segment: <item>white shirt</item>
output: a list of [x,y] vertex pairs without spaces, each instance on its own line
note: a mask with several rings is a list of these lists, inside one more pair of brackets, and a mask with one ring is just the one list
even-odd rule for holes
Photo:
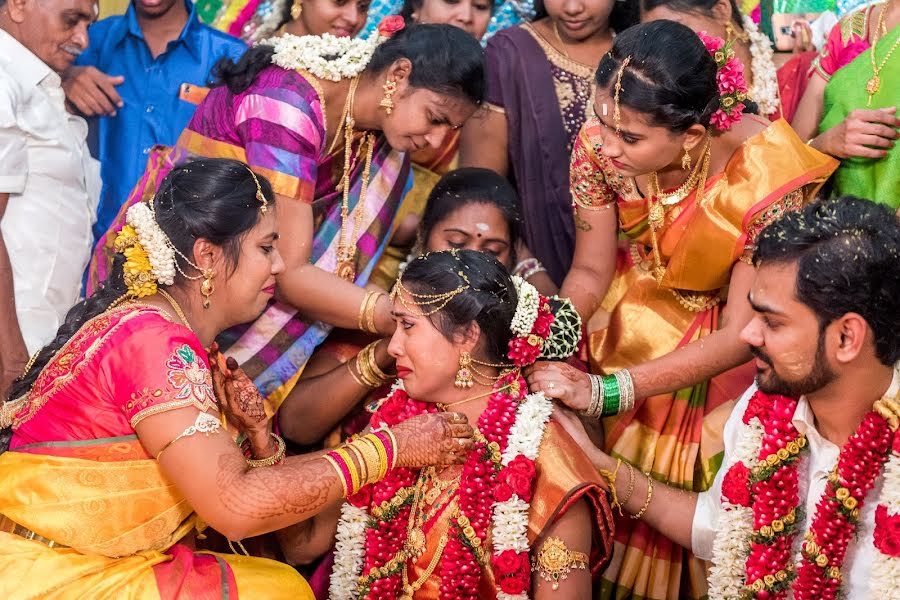
[[12,266],[17,318],[29,353],[33,353],[53,338],[66,313],[79,298],[83,274],[88,262],[92,245],[91,227],[95,218],[100,188],[99,163],[91,157],[86,143],[87,125],[83,119],[66,113],[60,76],[5,31],[0,30],[0,194],[9,193],[8,204],[0,226]]
[[[806,517],[795,538],[796,562],[800,561],[800,545],[816,511],[816,505],[824,493],[827,478],[837,463],[840,448],[817,433],[814,424],[814,416],[806,399],[801,397],[796,407],[792,422],[798,431],[806,435],[809,450],[799,467],[799,496],[805,499],[804,508]],[[706,560],[711,560],[718,519],[721,512],[721,490],[724,476],[735,461],[733,454],[742,424],[742,417],[756,388],[754,384],[741,398],[725,425],[724,434],[725,451],[722,465],[711,488],[699,494],[693,521],[692,542],[694,555]],[[860,516],[856,539],[850,543],[841,571],[844,575],[842,589],[850,600],[870,598],[870,568],[877,552],[873,540],[876,503],[882,488],[883,478],[879,477],[866,498]],[[899,362],[886,395],[893,396],[900,388]],[[900,589],[891,597],[900,599]]]

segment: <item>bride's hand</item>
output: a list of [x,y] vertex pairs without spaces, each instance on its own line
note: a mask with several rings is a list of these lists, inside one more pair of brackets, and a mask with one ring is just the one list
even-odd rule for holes
[[427,466],[444,466],[463,463],[467,453],[473,446],[474,429],[468,424],[466,416],[460,413],[434,413],[415,416],[391,428],[397,442],[397,467],[419,468]]
[[588,433],[581,419],[574,413],[567,409],[555,406],[553,412],[553,419],[558,422],[590,459],[595,468],[600,469],[607,469],[614,468],[616,462],[600,449],[595,446]]
[[575,411],[584,411],[589,407],[591,400],[591,384],[587,373],[565,363],[540,361],[525,369],[524,374],[529,385],[529,390],[534,393],[542,392],[548,397],[559,401]]

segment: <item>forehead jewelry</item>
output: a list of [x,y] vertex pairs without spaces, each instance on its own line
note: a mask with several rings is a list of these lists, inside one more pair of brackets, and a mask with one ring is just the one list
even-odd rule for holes
[[630,64],[631,56],[629,56],[624,59],[618,72],[616,82],[614,88],[614,108],[613,117],[615,128],[617,135],[620,131],[620,120],[621,116],[620,111],[620,101],[621,83],[622,77],[627,66]]
[[264,215],[267,213],[268,201],[261,190],[261,186],[257,177],[255,173],[248,166],[248,171],[249,171],[253,179],[256,186],[256,198],[261,204],[260,213]]

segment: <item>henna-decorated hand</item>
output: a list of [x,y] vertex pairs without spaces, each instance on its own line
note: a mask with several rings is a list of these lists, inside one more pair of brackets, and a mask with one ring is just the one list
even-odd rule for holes
[[240,368],[237,362],[232,358],[227,358],[218,350],[218,346],[214,343],[209,352],[209,359],[215,394],[221,405],[223,411],[229,421],[239,430],[248,434],[264,432],[268,430],[267,418],[264,405],[264,399],[253,382]]
[[573,410],[582,411],[589,407],[591,399],[591,386],[588,374],[566,363],[540,361],[526,368],[524,374],[529,385],[529,390],[534,393],[542,392],[549,398],[560,401]]
[[445,466],[464,462],[466,454],[473,446],[474,429],[468,424],[466,416],[460,413],[434,413],[416,416],[392,427],[398,446],[397,467],[419,468],[427,466]]

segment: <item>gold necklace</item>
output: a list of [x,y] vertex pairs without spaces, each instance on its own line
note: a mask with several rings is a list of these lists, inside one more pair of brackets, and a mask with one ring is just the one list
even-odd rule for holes
[[561,46],[562,53],[564,54],[567,59],[572,60],[568,52],[567,47],[564,41],[563,41],[559,32],[557,22],[551,19],[553,26],[553,30],[558,41]]
[[495,390],[492,388],[486,392],[463,400],[458,401],[448,404],[439,403],[438,406],[441,410],[445,411],[450,408],[478,399],[485,397],[492,394],[496,391],[497,392],[502,391],[509,388],[511,385],[507,385]]
[[706,158],[709,152],[710,146],[710,141],[708,137],[701,153],[701,159],[697,161],[694,167],[688,177],[682,185],[672,192],[666,193],[662,192],[659,186],[657,173],[655,171],[650,173],[648,177],[652,188],[656,190],[655,196],[660,203],[666,206],[672,206],[682,201],[696,186],[699,180],[703,162]]
[[881,84],[880,73],[887,63],[893,53],[900,44],[900,37],[897,38],[882,60],[880,64],[876,64],[876,47],[879,40],[883,39],[882,32],[886,35],[887,30],[885,20],[885,15],[890,2],[885,2],[882,7],[879,16],[874,38],[871,44],[870,58],[873,74],[866,84],[866,92],[868,96],[867,102],[867,106],[871,105],[874,94],[878,92]]
[[344,166],[339,190],[342,188],[341,225],[337,250],[337,263],[336,274],[347,281],[354,281],[356,274],[355,259],[360,228],[364,215],[364,206],[369,184],[374,146],[374,135],[370,132],[366,132],[357,149],[357,157],[366,147],[366,153],[360,192],[354,212],[354,230],[351,239],[347,238],[347,226],[350,215],[349,207],[350,193],[350,173],[353,167],[352,156],[352,145],[355,122],[352,115],[358,79],[354,79],[349,90],[346,105],[347,110],[345,118],[344,135]]
[[159,294],[167,300],[174,310],[179,318],[187,328],[193,330],[185,314],[176,300],[167,292],[163,288],[158,288],[157,290]]
[[441,536],[436,549],[427,567],[420,577],[413,583],[409,583],[406,560],[410,558],[414,560],[423,554],[427,543],[424,532],[416,526],[415,520],[422,498],[422,491],[424,486],[425,478],[421,475],[416,485],[416,489],[407,530],[407,541],[404,559],[401,567],[402,589],[400,600],[412,600],[415,594],[431,576],[439,564],[446,546],[449,541],[449,523],[458,515],[458,507],[454,498],[453,505],[447,508],[450,513],[447,523],[447,530]]

